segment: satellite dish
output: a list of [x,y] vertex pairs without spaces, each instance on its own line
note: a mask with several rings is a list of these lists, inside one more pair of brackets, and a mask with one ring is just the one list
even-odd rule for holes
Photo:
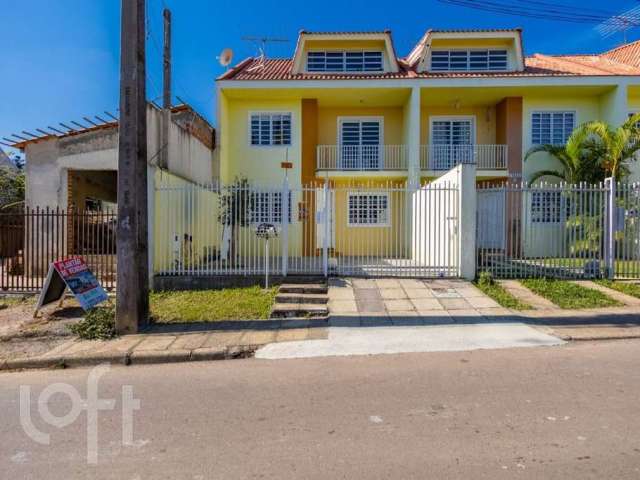
[[226,67],[230,64],[233,58],[233,51],[229,48],[225,48],[220,54],[217,58],[221,66]]

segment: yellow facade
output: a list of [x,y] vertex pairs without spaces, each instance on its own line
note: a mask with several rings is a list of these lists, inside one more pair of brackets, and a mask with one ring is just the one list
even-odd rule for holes
[[338,131],[340,117],[378,117],[382,119],[383,123],[383,143],[389,145],[401,145],[403,142],[403,111],[402,107],[330,107],[324,108],[320,107],[318,113],[318,143],[322,145],[337,145],[339,142],[339,136]]
[[[224,113],[227,123],[224,140],[222,144],[221,179],[224,183],[230,183],[236,178],[246,178],[262,184],[274,185],[281,184],[284,179],[285,172],[281,167],[281,163],[287,161],[293,163],[293,168],[288,173],[291,184],[301,184],[301,100],[259,101],[242,101],[234,100],[225,103]],[[292,118],[291,146],[252,146],[250,142],[249,119],[252,112],[291,112]]]
[[[601,102],[599,96],[583,97],[553,97],[549,98],[539,95],[523,96],[523,158],[526,153],[533,145],[531,137],[531,125],[532,113],[536,111],[574,111],[576,115],[575,119],[576,125],[601,119]],[[536,153],[523,163],[523,179],[527,181],[536,171],[551,169],[556,171],[559,167],[558,161],[549,155],[542,153]],[[555,179],[548,179],[555,182]]]
[[421,110],[421,144],[426,145],[430,143],[431,125],[431,120],[440,117],[452,118],[459,117],[467,117],[473,119],[475,131],[474,134],[476,144],[496,144],[496,114],[494,105],[488,106],[462,106],[458,109],[453,106],[424,106]]

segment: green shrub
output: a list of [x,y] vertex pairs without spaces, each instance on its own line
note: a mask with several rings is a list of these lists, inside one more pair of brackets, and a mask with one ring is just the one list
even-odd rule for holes
[[115,306],[108,306],[106,307],[98,307],[94,308],[87,313],[84,319],[76,324],[70,326],[71,331],[82,339],[93,340],[105,340],[113,338],[117,335],[115,327]]
[[479,276],[478,279],[478,284],[485,286],[490,286],[494,284],[494,280],[491,272],[487,271],[482,271]]

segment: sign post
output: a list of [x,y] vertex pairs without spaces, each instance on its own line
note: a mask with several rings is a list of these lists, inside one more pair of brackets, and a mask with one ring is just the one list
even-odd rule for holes
[[69,288],[82,308],[87,311],[99,304],[108,299],[108,295],[88,267],[83,259],[79,257],[73,257],[50,263],[49,269],[45,283],[40,294],[34,315],[36,317],[40,309],[44,306],[62,300],[67,287]]

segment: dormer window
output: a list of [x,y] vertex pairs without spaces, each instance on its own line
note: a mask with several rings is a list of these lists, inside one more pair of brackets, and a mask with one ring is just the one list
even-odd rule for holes
[[431,51],[431,71],[503,71],[508,70],[508,63],[507,50],[499,49],[441,49]]
[[307,54],[307,72],[382,72],[384,68],[383,55],[382,51],[309,51]]

